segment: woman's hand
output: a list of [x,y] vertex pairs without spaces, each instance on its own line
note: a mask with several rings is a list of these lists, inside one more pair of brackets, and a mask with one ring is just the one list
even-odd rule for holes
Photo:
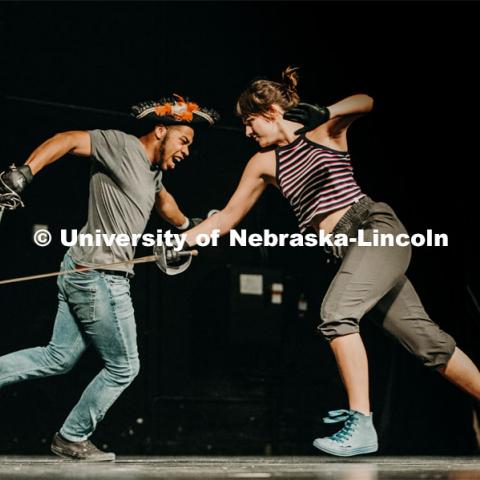
[[295,131],[295,134],[301,134],[312,130],[330,119],[330,113],[328,108],[306,103],[301,103],[284,113],[283,118],[290,121],[303,124],[305,126]]

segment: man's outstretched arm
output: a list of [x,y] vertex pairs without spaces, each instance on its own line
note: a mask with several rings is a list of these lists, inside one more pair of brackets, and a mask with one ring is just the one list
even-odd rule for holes
[[68,153],[80,156],[91,156],[91,143],[90,134],[85,131],[69,131],[67,132],[59,133],[50,138],[36,148],[28,158],[25,164],[29,166],[33,175],[37,173],[50,163],[52,163]]
[[3,172],[0,173],[0,204],[6,208],[13,209],[19,205],[23,205],[20,195],[27,185],[33,180],[33,176],[47,165],[57,160],[67,153],[70,153],[81,156],[91,156],[91,142],[89,133],[84,131],[70,131],[57,134],[46,141],[34,150],[25,163],[17,168],[13,165]]

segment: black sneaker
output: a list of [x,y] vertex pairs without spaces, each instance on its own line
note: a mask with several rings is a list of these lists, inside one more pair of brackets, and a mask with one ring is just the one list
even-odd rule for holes
[[55,454],[61,457],[76,460],[90,461],[94,462],[113,461],[115,460],[115,454],[111,452],[105,452],[98,449],[93,443],[88,440],[77,442],[72,442],[65,439],[57,432],[53,438],[51,446],[51,451]]

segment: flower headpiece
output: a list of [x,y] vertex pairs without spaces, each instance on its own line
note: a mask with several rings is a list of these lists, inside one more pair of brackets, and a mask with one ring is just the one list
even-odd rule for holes
[[213,110],[199,107],[197,103],[191,102],[176,94],[169,98],[164,98],[159,101],[153,101],[143,102],[132,107],[132,115],[139,120],[147,120],[168,125],[188,125],[193,127],[197,125],[204,124],[212,125],[219,120],[219,116],[217,112]]

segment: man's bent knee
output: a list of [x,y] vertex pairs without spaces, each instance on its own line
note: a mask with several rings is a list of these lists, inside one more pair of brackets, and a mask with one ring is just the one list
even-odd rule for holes
[[132,383],[135,378],[138,374],[140,369],[140,363],[138,358],[134,359],[130,359],[127,363],[120,365],[111,366],[107,367],[107,371],[110,375],[114,382],[118,385],[127,386]]
[[59,351],[54,348],[50,345],[42,348],[44,355],[45,355],[46,363],[50,366],[52,373],[60,375],[69,372],[77,362],[78,357],[72,354],[72,352],[66,351]]

